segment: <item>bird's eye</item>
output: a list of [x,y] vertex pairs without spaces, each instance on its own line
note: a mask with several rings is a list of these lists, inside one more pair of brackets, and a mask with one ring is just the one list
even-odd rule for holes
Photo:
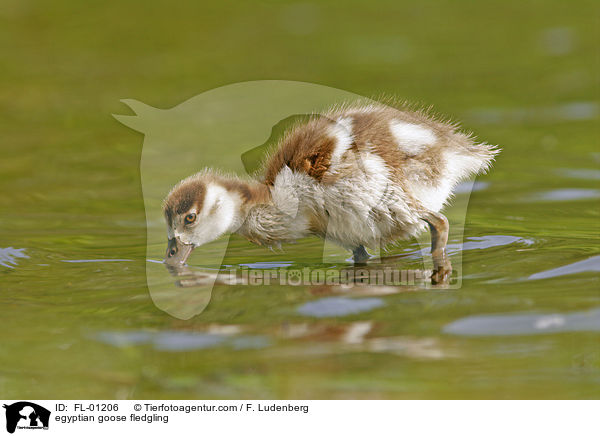
[[185,223],[187,224],[191,224],[195,222],[196,218],[197,217],[195,213],[189,213],[185,218]]

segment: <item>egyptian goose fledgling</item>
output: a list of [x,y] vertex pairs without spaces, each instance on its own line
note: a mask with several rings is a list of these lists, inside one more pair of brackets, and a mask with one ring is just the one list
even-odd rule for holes
[[452,269],[444,253],[449,229],[447,219],[439,212],[460,180],[488,169],[498,151],[494,146],[476,143],[470,135],[458,131],[456,125],[438,121],[420,111],[401,110],[381,105],[367,105],[333,109],[289,130],[265,163],[262,180],[246,180],[231,176],[225,176],[208,169],[184,179],[171,190],[163,203],[169,239],[165,262],[170,265],[184,264],[194,248],[214,240],[227,233],[238,233],[256,244],[271,246],[315,234],[353,251],[354,262],[364,262],[369,256],[365,249],[417,235],[428,224],[431,232],[434,272],[431,279],[434,283],[444,281]]

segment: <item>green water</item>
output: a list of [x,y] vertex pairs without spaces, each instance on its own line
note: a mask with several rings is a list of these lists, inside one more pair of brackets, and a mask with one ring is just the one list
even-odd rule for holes
[[[0,317],[0,398],[600,398],[600,282],[599,278],[600,168],[598,70],[598,6],[596,2],[380,2],[376,5],[357,2],[301,3],[264,2],[222,6],[215,4],[173,5],[93,2],[28,2],[9,0],[0,5]],[[426,104],[457,119],[484,140],[504,148],[491,173],[480,177],[469,202],[462,255],[462,288],[449,290],[415,287],[343,289],[323,286],[216,286],[204,312],[188,321],[171,317],[154,305],[146,285],[146,223],[139,168],[143,136],[119,124],[110,114],[127,112],[119,100],[132,97],[161,108],[170,108],[202,92],[231,83],[262,79],[283,79],[317,83],[368,96],[386,94]],[[317,240],[305,240],[277,254],[234,240],[225,259],[231,265],[272,262],[301,267],[319,261]],[[358,303],[355,313],[334,310]],[[406,259],[406,267],[419,267],[419,259]],[[397,250],[419,248],[411,240]]]

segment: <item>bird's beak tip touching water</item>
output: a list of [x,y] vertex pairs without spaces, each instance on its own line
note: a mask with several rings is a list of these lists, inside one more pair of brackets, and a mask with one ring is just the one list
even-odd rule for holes
[[194,248],[194,244],[185,244],[181,242],[178,238],[173,238],[168,240],[168,244],[164,261],[164,263],[170,266],[179,266],[184,265],[187,259]]

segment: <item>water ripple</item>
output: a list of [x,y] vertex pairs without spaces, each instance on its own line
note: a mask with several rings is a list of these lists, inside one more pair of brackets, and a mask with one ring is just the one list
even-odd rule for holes
[[600,170],[594,169],[577,169],[563,168],[556,170],[557,174],[572,178],[580,179],[593,180],[600,180]]
[[6,248],[0,248],[0,265],[9,268],[13,269],[17,265],[17,261],[14,259],[21,258],[30,258],[24,253],[25,249],[18,249],[11,247]]
[[279,268],[283,268],[288,267],[293,265],[293,262],[275,262],[263,261],[265,262],[242,263],[238,265],[243,266],[253,269],[264,269]]
[[460,319],[445,326],[442,332],[456,335],[469,336],[492,336],[515,335],[544,334],[562,332],[587,331],[600,331],[600,307],[593,310],[569,313],[531,314],[478,315]]
[[62,262],[71,263],[86,263],[105,262],[129,262],[133,260],[127,259],[74,259],[72,260],[61,260]]
[[589,199],[595,199],[600,198],[600,190],[594,189],[584,189],[566,188],[564,189],[559,189],[536,194],[530,198],[531,200],[552,201],[567,201]]
[[585,272],[600,272],[600,255],[577,262],[552,269],[536,273],[529,276],[528,280],[536,280],[549,278]]
[[472,183],[466,182],[461,183],[454,188],[454,194],[460,194],[480,191],[484,190],[488,188],[490,184],[487,182],[480,181],[476,181]]
[[180,331],[166,331],[160,332],[138,331],[104,331],[92,335],[92,338],[100,342],[118,347],[124,347],[136,345],[152,345],[155,350],[162,351],[168,351],[173,352],[199,350],[217,347],[218,346],[228,346],[236,350],[265,348],[270,345],[270,341],[267,337],[253,335],[245,336],[237,336],[225,333],[215,333]]
[[326,317],[344,316],[364,312],[380,307],[384,305],[384,301],[378,298],[370,298],[356,299],[341,297],[330,297],[306,303],[297,309],[300,314],[319,318]]
[[[527,246],[533,245],[535,242],[534,240],[508,235],[486,235],[479,237],[469,237],[463,244],[455,243],[447,244],[446,249],[448,254],[458,253],[462,251],[485,249],[514,244],[521,244]],[[423,256],[430,255],[430,247],[410,252],[402,256],[409,258],[420,258]]]

